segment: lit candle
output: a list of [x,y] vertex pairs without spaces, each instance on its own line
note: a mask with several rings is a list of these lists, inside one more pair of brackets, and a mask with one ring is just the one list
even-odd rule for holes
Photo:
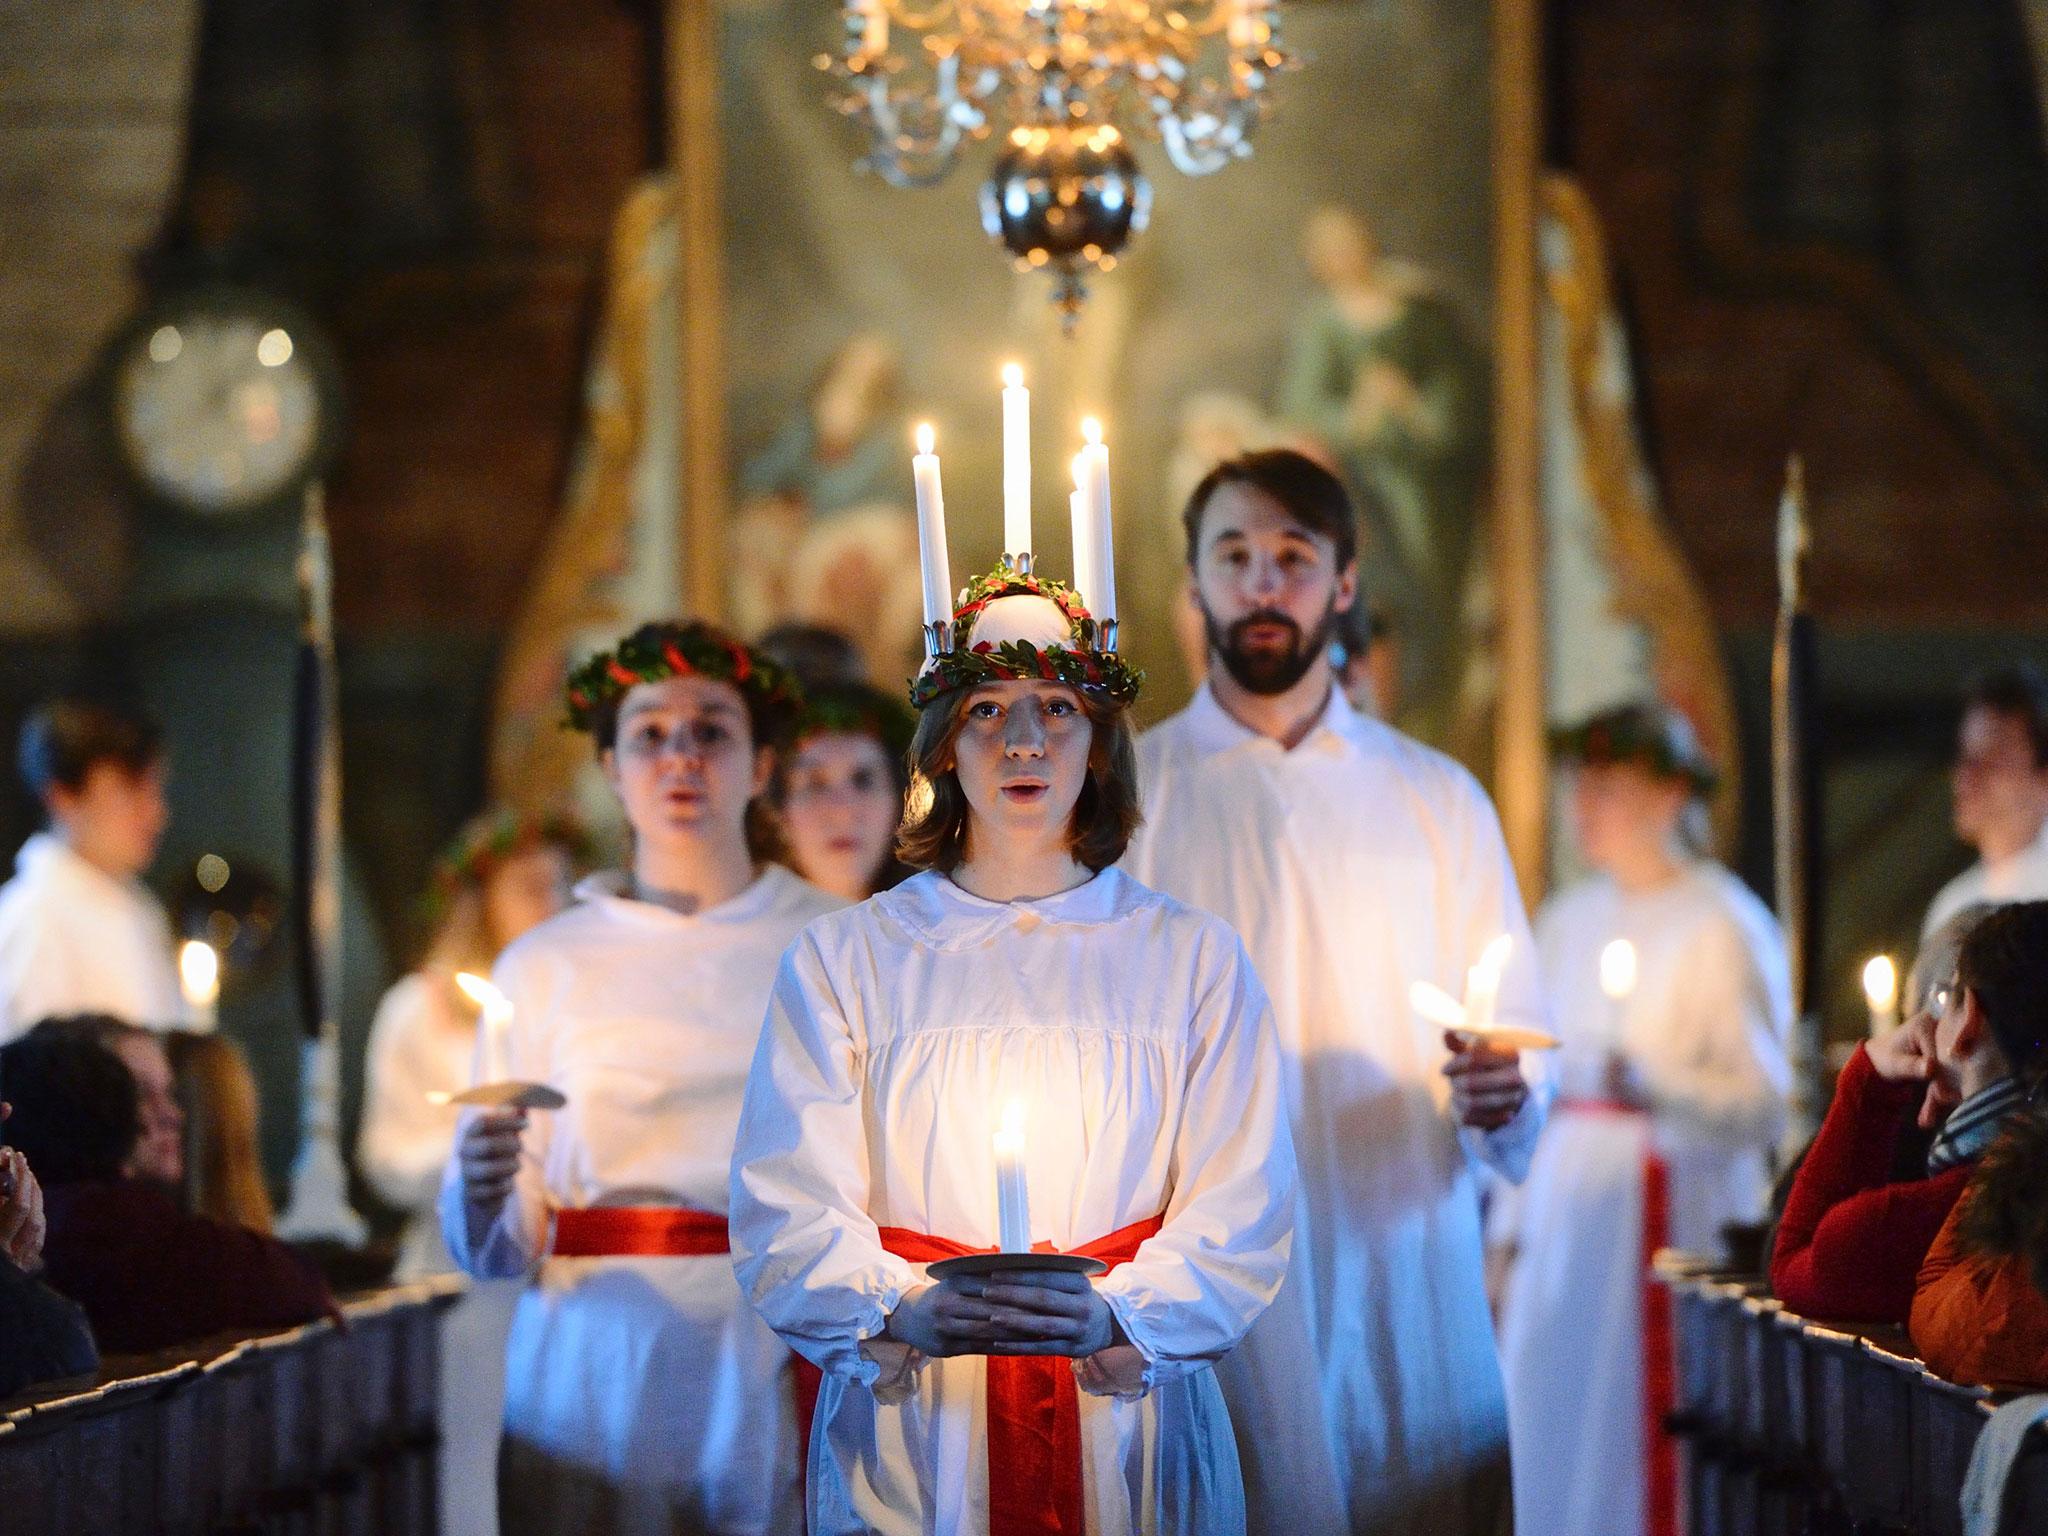
[[194,1027],[203,1033],[217,1028],[217,1007],[220,977],[220,957],[211,944],[201,940],[188,940],[180,947],[178,958],[181,990]]
[[1002,413],[1003,429],[1004,552],[1011,557],[1013,565],[1020,568],[1032,552],[1029,390],[1024,386],[1022,368],[1014,363],[1003,367]]
[[1227,42],[1232,50],[1242,52],[1251,50],[1262,42],[1261,0],[1232,0],[1229,10],[1227,25]]
[[996,1171],[999,1249],[1004,1252],[1028,1252],[1031,1246],[1028,1192],[1024,1158],[1024,1128],[1025,1106],[1021,1100],[1012,1098],[1003,1107],[1000,1126],[993,1136]]
[[1599,984],[1604,995],[1610,1002],[1607,1043],[1610,1049],[1618,1048],[1623,1032],[1623,1012],[1625,1003],[1636,988],[1638,977],[1638,957],[1634,945],[1626,938],[1615,938],[1602,948],[1599,958]]
[[1869,1012],[1869,1037],[1874,1040],[1882,1037],[1899,1024],[1899,979],[1896,965],[1889,955],[1880,953],[1870,958],[1862,970],[1862,983]]
[[1076,477],[1088,523],[1090,585],[1083,588],[1083,602],[1098,624],[1116,618],[1113,533],[1108,453],[1099,421],[1090,416],[1082,422],[1086,444],[1076,461]]
[[1092,597],[1096,584],[1092,561],[1094,553],[1086,493],[1083,488],[1084,474],[1083,457],[1077,453],[1071,463],[1074,487],[1069,496],[1070,522],[1073,556],[1072,587],[1079,600],[1093,612]]
[[1506,962],[1512,946],[1512,937],[1504,933],[1490,941],[1475,964],[1468,971],[1465,1005],[1466,1028],[1481,1036],[1493,1028],[1499,990]]
[[912,462],[922,570],[924,619],[927,626],[951,622],[953,610],[939,459],[935,452],[935,433],[930,423],[917,425],[915,436],[917,451]]
[[457,987],[481,1009],[479,1041],[473,1086],[505,1082],[511,1079],[509,1033],[514,1009],[505,994],[488,980],[468,972],[459,972],[455,978]]

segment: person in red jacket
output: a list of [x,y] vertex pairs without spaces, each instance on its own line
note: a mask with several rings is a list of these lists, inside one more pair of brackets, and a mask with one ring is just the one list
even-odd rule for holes
[[183,1208],[146,1131],[137,1079],[110,1041],[129,1028],[115,1020],[88,1016],[44,1022],[0,1050],[0,1069],[14,1110],[0,1132],[35,1168],[44,1188],[44,1279],[84,1308],[105,1354],[145,1353],[226,1331],[284,1327],[311,1321],[333,1311],[333,1299],[317,1271],[284,1244],[250,1229],[189,1214]]
[[[1955,978],[1992,909],[1977,908],[1958,915],[1929,941],[1919,969],[1929,982],[1919,1012],[1897,1031],[1858,1048],[1841,1073],[1827,1117],[1792,1185],[1780,1223],[1770,1268],[1772,1290],[1792,1311],[1817,1318],[1904,1324],[1908,1319],[1920,1266],[1969,1179],[1972,1167],[2024,1094],[1984,1008]],[[1896,1174],[1900,1147],[1916,1122],[1923,1128],[1940,1127],[1920,1175],[1902,1179]]]

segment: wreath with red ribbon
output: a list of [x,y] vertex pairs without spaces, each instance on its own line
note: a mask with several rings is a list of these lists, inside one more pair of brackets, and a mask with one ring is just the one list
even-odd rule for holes
[[[993,681],[1039,679],[1101,693],[1126,706],[1137,698],[1145,674],[1128,666],[1116,652],[1097,649],[1098,625],[1070,587],[1054,579],[1016,575],[1006,563],[970,583],[953,619],[954,650],[938,657],[911,682],[910,701],[921,709],[952,690]],[[1024,641],[970,643],[976,618],[987,605],[999,598],[1020,595],[1050,599],[1070,624],[1071,644],[1040,647]]]

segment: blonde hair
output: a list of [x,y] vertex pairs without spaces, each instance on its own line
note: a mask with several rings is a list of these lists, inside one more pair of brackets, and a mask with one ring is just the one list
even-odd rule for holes
[[188,1206],[197,1214],[267,1234],[274,1228],[274,1208],[263,1176],[258,1147],[259,1104],[256,1085],[246,1057],[238,1044],[221,1035],[171,1031],[164,1036],[186,1120],[186,1193]]

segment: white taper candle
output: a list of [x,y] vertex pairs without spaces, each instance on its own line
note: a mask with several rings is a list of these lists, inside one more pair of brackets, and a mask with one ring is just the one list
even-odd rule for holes
[[917,451],[912,463],[921,560],[924,618],[926,625],[951,622],[953,611],[939,458],[935,452],[935,433],[930,423],[917,425],[915,436]]
[[1002,1252],[1028,1252],[1031,1247],[1028,1189],[1025,1166],[1024,1103],[1014,1097],[1003,1106],[1000,1127],[992,1136],[995,1157],[998,1221],[998,1246]]
[[1003,430],[1004,552],[1015,561],[1032,553],[1031,500],[1030,396],[1019,365],[1009,364],[1003,368],[1002,412]]
[[1082,422],[1086,444],[1077,462],[1077,476],[1088,515],[1090,555],[1088,561],[1093,583],[1085,590],[1084,603],[1098,623],[1114,620],[1117,612],[1114,572],[1114,549],[1108,452],[1099,422],[1091,417]]

